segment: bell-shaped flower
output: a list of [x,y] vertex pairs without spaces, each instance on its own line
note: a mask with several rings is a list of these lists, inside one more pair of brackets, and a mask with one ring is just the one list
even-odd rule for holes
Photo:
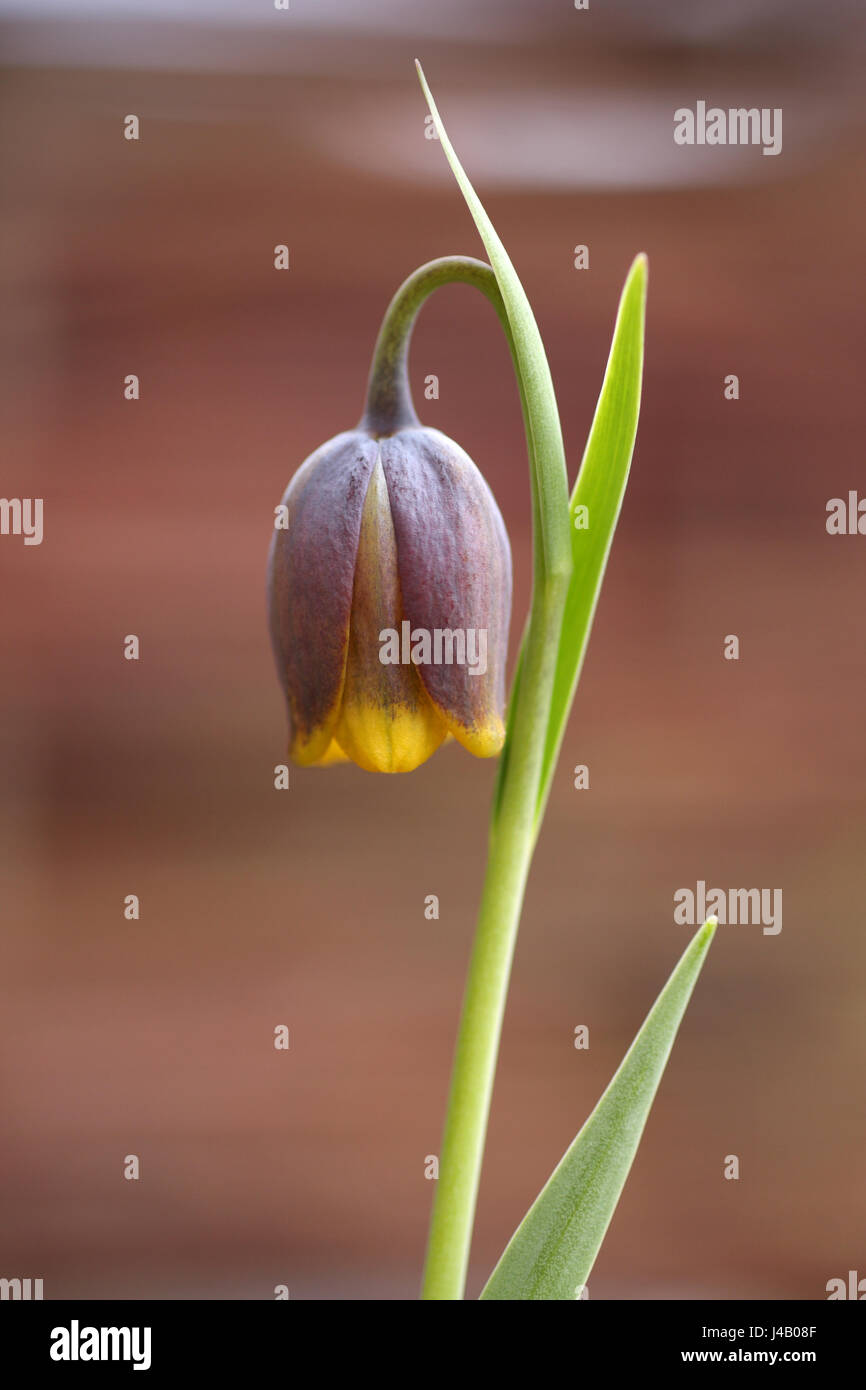
[[449,735],[478,757],[497,755],[504,743],[505,667],[511,600],[511,550],[498,506],[479,470],[460,447],[436,429],[422,428],[412,412],[411,421],[387,434],[366,423],[331,440],[306,459],[282,498],[288,525],[274,531],[269,570],[270,626],[278,670],[288,704],[291,758],[302,765],[324,764],[349,759],[367,770],[404,773],[424,762]]

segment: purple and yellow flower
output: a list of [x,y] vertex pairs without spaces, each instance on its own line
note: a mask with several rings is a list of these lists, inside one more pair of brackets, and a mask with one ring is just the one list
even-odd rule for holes
[[504,743],[505,667],[511,600],[511,551],[502,518],[486,481],[463,450],[439,431],[415,424],[381,436],[361,426],[331,439],[304,462],[284,494],[288,525],[274,531],[269,570],[269,604],[272,641],[288,708],[291,758],[302,765],[322,765],[349,759],[368,771],[409,772],[427,759],[450,735],[479,758],[497,755]]

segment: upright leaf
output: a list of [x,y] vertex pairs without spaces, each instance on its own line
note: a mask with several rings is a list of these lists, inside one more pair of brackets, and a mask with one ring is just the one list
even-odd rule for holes
[[570,503],[573,568],[562,626],[537,804],[538,820],[543,810],[588,643],[591,628],[630,469],[639,415],[642,377],[647,269],[646,256],[639,255],[632,265],[621,296],[608,363],[582,463]]
[[631,1167],[654,1096],[690,996],[715,931],[716,921],[712,918],[700,928],[685,951],[602,1098],[516,1230],[481,1295],[482,1300],[575,1300],[585,1285]]

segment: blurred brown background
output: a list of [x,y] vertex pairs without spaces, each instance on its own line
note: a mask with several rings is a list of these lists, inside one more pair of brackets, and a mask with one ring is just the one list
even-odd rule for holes
[[[475,1295],[509,1234],[601,1092],[690,933],[673,923],[673,891],[696,883],[784,889],[784,930],[721,927],[590,1285],[592,1298],[824,1298],[827,1279],[865,1268],[863,1175],[864,594],[866,539],[825,534],[826,500],[866,486],[862,447],[864,170],[861,32],[854,3],[640,4],[399,4],[166,4],[2,7],[3,495],[45,497],[45,543],[0,537],[3,909],[1,1275],[44,1278],[46,1296],[270,1298],[280,1282],[297,1298],[415,1298],[432,1192],[423,1161],[438,1150],[453,1039],[480,883],[493,769],[450,746],[409,777],[294,770],[289,793],[272,789],[286,730],[264,622],[264,571],[273,505],[304,456],[359,417],[371,346],[388,296],[426,258],[481,248],[437,143],[429,141],[411,58],[420,55],[456,145],[524,281],[549,349],[573,476],[600,386],[619,289],[634,252],[651,259],[644,409],[628,496],[530,887],[509,1002],[469,1286]],[[520,630],[530,567],[527,467],[507,348],[483,298],[453,287],[424,309],[411,360],[421,417],[459,440],[491,480],[513,539]],[[696,102],[784,108],[784,150],[676,148],[671,113]],[[291,272],[273,270],[273,246],[290,245]],[[741,661],[722,660],[725,634],[740,635]],[[575,763],[590,765],[591,790],[572,790]],[[141,637],[140,662],[122,659],[125,634]],[[141,896],[141,921],[123,920],[126,894]],[[126,374],[140,375],[141,401],[123,400]],[[291,1051],[273,1050],[276,1024],[291,1027]],[[122,139],[127,113],[141,119],[139,143]],[[590,1051],[573,1050],[576,1024],[590,1025]],[[128,1153],[141,1157],[140,1182],[121,1176]],[[440,376],[440,400],[422,400],[426,374]],[[575,244],[590,246],[590,270],[572,268]],[[722,398],[728,372],[740,375],[740,401]],[[426,894],[440,895],[440,921],[424,921]],[[740,1156],[740,1182],[721,1176],[729,1153]]]

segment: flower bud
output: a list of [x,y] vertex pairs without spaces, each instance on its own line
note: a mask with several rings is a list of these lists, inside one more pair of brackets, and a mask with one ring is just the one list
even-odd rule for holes
[[511,599],[511,562],[508,538],[496,503],[481,473],[459,446],[437,430],[420,426],[412,411],[408,423],[384,433],[381,420],[338,435],[307,458],[283,494],[289,525],[274,532],[269,567],[270,627],[279,675],[288,702],[291,758],[302,765],[323,764],[348,759],[371,771],[402,772],[418,767],[450,735],[477,757],[497,755],[504,742],[505,666]]

